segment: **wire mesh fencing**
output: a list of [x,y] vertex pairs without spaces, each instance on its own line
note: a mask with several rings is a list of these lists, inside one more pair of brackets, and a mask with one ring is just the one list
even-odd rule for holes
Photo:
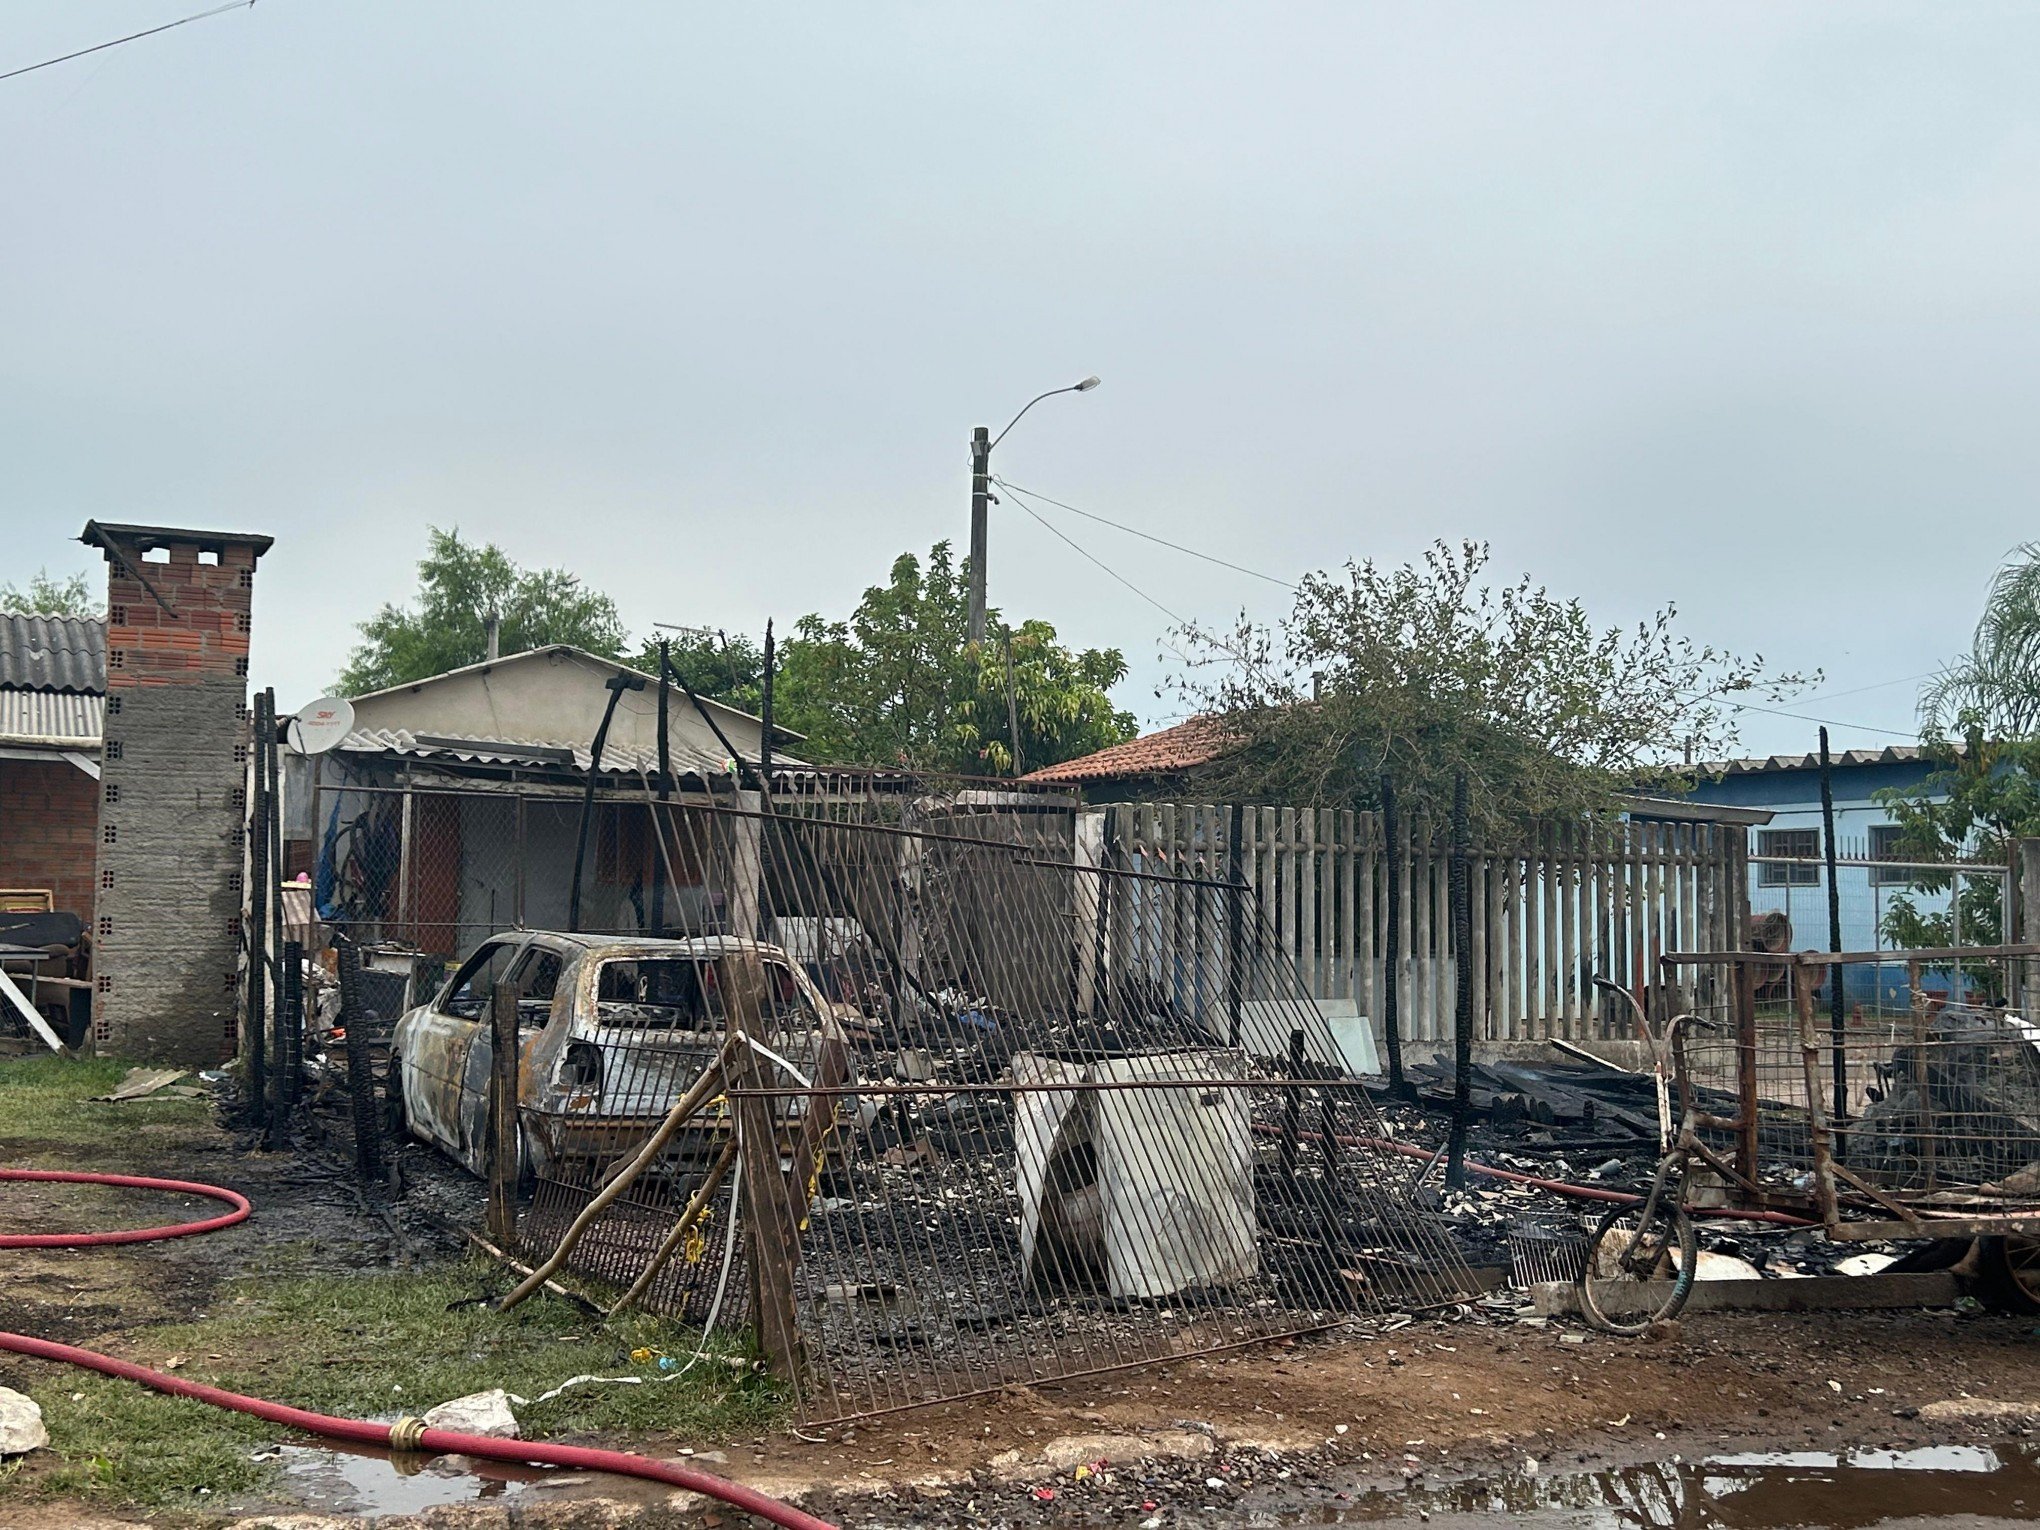
[[1683,1107],[1736,1178],[1713,1189],[1728,1201],[1807,1213],[1844,1238],[1951,1236],[2012,1229],[2040,1213],[2040,1028],[2012,1002],[2034,978],[2040,947],[2001,946],[1869,953],[1703,953],[1666,959],[1699,1026],[1683,1026],[1678,1060]]
[[[569,1263],[649,1307],[697,1322],[751,1323],[811,1422],[849,1418],[1025,1382],[1049,1381],[1459,1300],[1476,1287],[1445,1225],[1412,1196],[1418,1165],[1396,1150],[1335,1035],[1245,886],[1231,880],[1216,851],[1182,853],[1165,870],[1090,864],[1077,856],[1068,799],[967,785],[913,793],[748,794],[651,807],[652,848],[675,879],[686,866],[713,892],[717,930],[636,940],[586,935],[563,954],[542,1036],[526,1047],[522,1116],[537,1191],[519,1236],[541,1258],[582,1220]],[[1174,942],[1168,983],[1140,965],[1101,960],[1113,923],[1162,910],[1205,931]]]

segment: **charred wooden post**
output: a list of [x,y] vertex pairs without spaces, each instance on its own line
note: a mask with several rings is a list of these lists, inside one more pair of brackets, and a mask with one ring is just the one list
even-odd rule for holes
[[[776,1098],[766,1081],[769,1077],[751,1041],[762,1027],[764,976],[756,949],[748,946],[722,959],[719,965],[730,1033],[728,1079],[735,1112],[742,1176],[754,1321],[760,1348],[777,1374],[797,1382],[802,1364],[792,1279],[798,1254],[798,1234],[778,1147]],[[805,1175],[798,1163],[793,1172]]]
[[285,1095],[286,1105],[294,1109],[302,1097],[303,1075],[303,1049],[305,1026],[304,947],[300,941],[284,942],[282,998],[284,1021],[284,1060],[287,1065]]
[[665,930],[666,875],[663,847],[666,826],[664,804],[669,800],[672,786],[670,747],[669,701],[670,695],[669,664],[669,642],[662,638],[659,643],[659,664],[657,710],[657,773],[656,796],[660,806],[653,809],[659,820],[655,825],[663,853],[653,858],[650,925],[654,934],[663,935]]
[[498,982],[492,990],[490,1012],[490,1069],[488,1082],[486,1134],[488,1178],[487,1226],[492,1237],[505,1244],[513,1243],[516,1233],[516,1197],[520,1168],[518,1100],[520,1065],[518,1028],[517,989],[509,982]]
[[269,927],[267,900],[274,884],[269,863],[270,839],[267,828],[267,777],[259,758],[263,729],[263,693],[256,694],[253,713],[248,825],[248,883],[244,934],[247,956],[244,1020],[250,1045],[247,1105],[248,1120],[259,1127],[267,1127],[270,1060],[267,1017],[266,944]]
[[260,699],[256,761],[265,783],[265,811],[261,830],[267,837],[271,884],[266,890],[269,913],[269,928],[265,943],[271,980],[270,999],[271,1043],[266,1142],[272,1152],[287,1147],[289,1113],[294,1091],[292,1049],[289,1038],[289,1007],[284,997],[283,927],[280,885],[283,873],[282,856],[281,791],[278,728],[274,688],[265,688]]
[[[1830,953],[1843,952],[1832,777],[1827,728],[1819,728],[1820,793],[1821,797]],[[1843,988],[1844,969],[1838,964],[1828,968],[1830,1011],[1832,1094],[1831,1118],[1837,1130],[1836,1149],[1838,1157],[1845,1157],[1847,1113],[1848,1070],[1845,1043],[1845,998]]]
[[381,1136],[373,1085],[373,1069],[365,1027],[361,988],[361,967],[358,947],[350,936],[336,936],[341,1007],[357,1171],[365,1179],[380,1177],[382,1170]]

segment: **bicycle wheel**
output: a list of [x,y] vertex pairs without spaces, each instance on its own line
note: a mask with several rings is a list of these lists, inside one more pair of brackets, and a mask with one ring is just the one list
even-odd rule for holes
[[1682,1209],[1668,1199],[1659,1201],[1646,1218],[1644,1204],[1612,1206],[1600,1221],[1590,1239],[1578,1285],[1582,1312],[1591,1326],[1611,1334],[1632,1336],[1644,1333],[1654,1323],[1674,1318],[1689,1296],[1697,1264],[1697,1237],[1691,1221]]

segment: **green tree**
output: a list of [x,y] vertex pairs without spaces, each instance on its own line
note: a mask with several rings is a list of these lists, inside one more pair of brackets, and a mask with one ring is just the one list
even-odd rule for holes
[[338,682],[343,694],[359,695],[482,661],[486,655],[486,620],[492,611],[500,618],[499,651],[504,655],[553,644],[571,644],[610,659],[622,658],[627,639],[614,602],[562,568],[522,569],[497,546],[464,541],[456,529],[428,528],[428,552],[418,565],[419,589],[414,606],[387,605],[358,627],[362,636]]
[[[1878,794],[1899,830],[1895,849],[1901,858],[1926,862],[1978,860],[2007,865],[2016,839],[2040,833],[2040,660],[2040,542],[2020,546],[1994,575],[1969,647],[1923,687],[1919,703],[1922,741],[1934,769],[1915,786]],[[1972,877],[1929,871],[1917,875],[1906,892],[1892,895],[1881,921],[1886,938],[1901,948],[1941,948],[1956,944],[1955,901],[1959,900],[1961,944],[1996,944],[2005,933],[2001,883],[1996,876]],[[1953,889],[1948,907],[1922,907],[1918,894],[1930,894],[1938,904]]]
[[[1959,746],[1936,734],[1926,744],[1935,768],[1913,787],[1877,793],[1898,830],[1893,858],[1921,862],[1981,861],[2007,866],[2015,840],[2040,833],[2040,741],[1991,741],[1975,725]],[[1885,938],[1898,948],[1944,948],[1957,944],[1953,906],[1922,907],[1917,894],[1948,895],[1959,877],[1961,945],[1998,944],[2004,932],[2001,880],[1996,876],[1964,876],[1952,870],[1918,872],[1906,891],[1892,894],[1881,919]]]
[[1420,563],[1387,569],[1368,561],[1303,577],[1290,614],[1272,629],[1241,620],[1231,632],[1186,628],[1179,688],[1192,710],[1211,715],[1240,743],[1214,784],[1241,796],[1315,805],[1377,806],[1381,779],[1392,781],[1406,810],[1445,816],[1459,769],[1468,772],[1474,813],[1490,831],[1535,815],[1604,810],[1641,775],[1676,780],[1684,762],[1729,751],[1736,735],[1729,695],[1757,691],[1775,695],[1803,680],[1792,674],[1766,679],[1761,657],[1747,661],[1679,635],[1669,605],[1633,629],[1594,627],[1582,606],[1523,580],[1497,588],[1480,582],[1490,556],[1484,543],[1437,543]]
[[81,572],[62,579],[53,578],[44,567],[38,571],[24,587],[10,583],[0,584],[0,609],[21,613],[75,617],[99,617],[102,613],[100,603],[95,599],[87,575]]
[[[813,613],[801,619],[782,648],[775,686],[775,719],[807,737],[800,752],[816,761],[896,766],[969,774],[1006,774],[1012,772],[1005,631],[993,612],[987,622],[999,636],[974,649],[968,642],[968,579],[946,543],[937,543],[924,561],[909,553],[894,560],[887,583],[868,588],[848,620],[831,621]],[[1132,716],[1114,706],[1108,691],[1126,675],[1124,655],[1116,649],[1071,650],[1047,622],[1031,619],[1010,631],[1013,711],[1019,716],[1020,766],[1031,770],[1120,742],[1136,731]]]
[[720,629],[684,628],[647,638],[632,665],[647,674],[657,675],[662,637],[667,644],[669,659],[677,673],[696,694],[754,714],[762,706],[763,645],[744,634],[731,635]]
[[2028,738],[2040,730],[2040,543],[2026,543],[1995,572],[1969,651],[1953,660],[1921,690],[1919,712],[1923,735],[1933,739],[1961,736],[1974,728],[1993,738]]

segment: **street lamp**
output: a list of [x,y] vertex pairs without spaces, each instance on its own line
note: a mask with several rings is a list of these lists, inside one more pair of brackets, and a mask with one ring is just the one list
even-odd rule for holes
[[984,641],[986,620],[986,567],[988,534],[989,462],[991,451],[1034,405],[1057,394],[1089,392],[1099,386],[1101,379],[1094,374],[1072,385],[1050,390],[1031,399],[996,437],[991,437],[987,427],[976,427],[972,440],[972,474],[969,613],[969,640],[974,644]]

